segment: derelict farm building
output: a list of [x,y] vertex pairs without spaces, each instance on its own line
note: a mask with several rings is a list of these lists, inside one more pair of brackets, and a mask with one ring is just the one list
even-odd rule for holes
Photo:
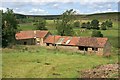
[[71,47],[75,49],[81,51],[79,52],[95,53],[99,55],[109,55],[110,53],[111,46],[109,42],[108,38],[96,37],[81,37],[63,36],[57,35],[53,36],[49,31],[35,30],[33,31],[21,31],[17,33],[16,34],[15,36],[18,44],[27,45],[34,45],[49,46],[54,46],[54,45],[56,46],[68,48],[72,48]]
[[97,53],[99,55],[105,55],[106,53],[106,55],[110,54],[110,51],[111,47],[109,46],[111,46],[108,40],[108,38],[104,38],[92,37],[78,37],[64,36],[53,36],[51,35],[49,36],[45,39],[44,44],[45,42],[47,46],[51,45],[55,44],[53,45],[60,46],[72,47],[76,48],[76,49],[81,51],[82,52],[93,53]]
[[50,35],[51,35],[51,33],[47,31],[35,30],[33,31],[21,31],[17,33],[16,34],[15,36],[18,44],[27,45],[37,45],[35,44],[40,45],[44,45],[43,41]]

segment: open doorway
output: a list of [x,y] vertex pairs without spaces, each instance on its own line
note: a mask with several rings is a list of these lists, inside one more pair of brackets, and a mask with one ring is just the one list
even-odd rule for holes
[[27,42],[24,42],[24,45],[27,45]]
[[78,50],[87,51],[88,51],[88,47],[82,46],[77,47],[80,49]]
[[46,43],[47,46],[49,46],[49,43]]

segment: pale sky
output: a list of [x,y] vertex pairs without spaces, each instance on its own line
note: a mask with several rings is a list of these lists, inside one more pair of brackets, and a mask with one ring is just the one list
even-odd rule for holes
[[103,12],[101,13],[108,12],[118,12],[118,4],[119,0],[19,0],[21,1],[15,0],[3,0],[0,2],[2,2],[0,6],[0,10],[3,9],[1,10],[6,11],[6,8],[14,9],[12,10],[16,13],[17,13],[29,15],[57,15],[62,14],[65,10],[70,9],[74,9],[77,13],[78,14],[88,14],[99,13]]

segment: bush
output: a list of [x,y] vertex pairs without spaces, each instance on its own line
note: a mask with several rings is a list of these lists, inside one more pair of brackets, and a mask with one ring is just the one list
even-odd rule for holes
[[107,20],[105,23],[108,28],[110,28],[114,25],[113,24],[111,20]]
[[81,24],[81,28],[86,28],[86,23],[85,22]]
[[106,30],[106,23],[104,22],[102,22],[101,27],[102,30]]
[[91,21],[91,25],[92,29],[97,29],[98,31],[99,27],[99,21],[96,19],[95,19]]
[[91,29],[91,25],[90,22],[87,22],[86,24],[86,28],[89,29]]
[[90,36],[95,37],[103,37],[103,33],[102,35],[101,31],[98,31],[94,30],[93,32],[92,30],[92,35]]

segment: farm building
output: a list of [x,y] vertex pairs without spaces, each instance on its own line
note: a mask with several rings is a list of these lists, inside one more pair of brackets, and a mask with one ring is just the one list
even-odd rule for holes
[[21,31],[17,33],[16,33],[15,37],[17,41],[18,44],[27,45],[44,45],[43,41],[45,40],[47,36],[51,35],[51,33],[47,31],[41,30],[36,30],[32,31]]
[[99,55],[109,55],[110,53],[110,44],[108,40],[108,38],[104,38],[92,37],[78,37],[64,36],[56,36],[58,35],[54,36],[51,35],[47,37],[44,41],[44,44],[45,42],[47,46],[52,45],[61,46],[65,46],[67,49],[67,47],[71,47],[72,45],[72,47],[77,49],[78,50],[82,51],[80,52],[95,53]]
[[17,33],[16,34],[15,36],[18,44],[27,45],[41,45],[54,46],[54,45],[58,47],[64,47],[65,49],[70,48],[73,50],[74,49],[81,52],[86,53],[90,53],[88,54],[94,53],[98,55],[109,55],[110,53],[111,46],[109,42],[108,38],[92,37],[79,37],[65,36],[61,36],[57,35],[53,36],[50,32],[46,31],[39,30],[36,30],[32,31],[21,31]]

